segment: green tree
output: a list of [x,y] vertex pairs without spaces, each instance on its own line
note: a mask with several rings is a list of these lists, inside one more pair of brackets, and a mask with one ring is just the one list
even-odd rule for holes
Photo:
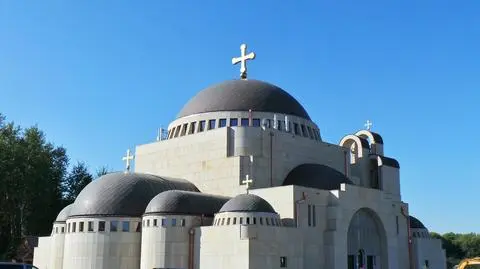
[[12,123],[6,123],[4,117],[0,115],[0,242],[0,255],[5,252],[12,255],[21,237],[25,235],[43,235],[50,234],[52,222],[63,205],[61,187],[68,162],[65,149],[46,142],[44,133],[35,126],[24,130]]
[[66,179],[65,184],[65,188],[64,197],[66,204],[73,203],[76,198],[86,185],[87,185],[93,180],[93,176],[89,173],[86,165],[82,162],[78,162],[72,169]]
[[100,167],[98,170],[97,168],[96,174],[96,178],[98,178],[111,172],[107,167],[108,166],[104,166]]

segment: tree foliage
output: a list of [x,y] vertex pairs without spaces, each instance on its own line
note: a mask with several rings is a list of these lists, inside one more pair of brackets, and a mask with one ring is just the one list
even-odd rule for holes
[[431,236],[442,240],[442,245],[446,252],[447,260],[447,268],[451,268],[455,265],[459,263],[462,259],[476,257],[480,257],[480,234],[471,233],[465,234],[452,233],[448,233],[441,235],[437,233],[431,233]]
[[78,162],[72,169],[66,179],[64,187],[65,189],[64,194],[64,198],[67,204],[73,203],[75,199],[81,191],[87,185],[93,180],[93,176],[89,173],[86,165],[82,162]]
[[66,205],[74,200],[82,188],[93,179],[83,163],[78,164],[68,173],[69,160],[65,148],[56,146],[46,141],[45,134],[36,126],[23,129],[12,122],[7,123],[4,116],[0,115],[0,256],[1,260],[3,256],[13,256],[18,243],[23,236],[30,235],[45,235],[51,232],[52,224],[60,210]]

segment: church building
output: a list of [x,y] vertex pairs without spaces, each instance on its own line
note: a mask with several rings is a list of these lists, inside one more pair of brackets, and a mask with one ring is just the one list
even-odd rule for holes
[[[321,130],[301,104],[283,89],[267,82],[247,78],[247,61],[255,58],[255,53],[247,53],[246,45],[241,45],[241,56],[232,60],[233,64],[240,64],[240,79],[228,80],[204,89],[186,103],[177,116],[153,143],[137,146],[133,155],[127,150],[125,171],[111,173],[96,179],[84,188],[73,203],[62,210],[53,224],[52,235],[39,238],[39,246],[35,248],[33,264],[41,269],[137,269],[171,268],[182,269],[267,269],[279,268],[302,269],[446,269],[446,258],[440,240],[431,238],[425,226],[417,219],[409,215],[408,204],[401,199],[399,161],[384,154],[384,138],[371,130],[369,121],[364,130],[354,131],[333,143],[322,140]],[[134,172],[129,166],[135,160]]]

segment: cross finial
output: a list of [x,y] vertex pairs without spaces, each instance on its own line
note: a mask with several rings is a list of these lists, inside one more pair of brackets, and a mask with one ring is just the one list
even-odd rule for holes
[[249,178],[249,176],[247,173],[246,178],[246,179],[241,182],[246,185],[246,191],[248,195],[248,191],[250,188],[250,184],[253,183],[253,180]]
[[127,151],[126,156],[121,159],[126,162],[126,168],[125,173],[128,173],[130,170],[130,161],[134,159],[134,155],[130,155],[130,149],[127,149]]
[[246,79],[247,77],[247,68],[246,64],[247,60],[251,60],[255,59],[256,56],[254,52],[250,52],[249,54],[246,54],[247,46],[246,44],[242,44],[240,47],[241,52],[241,56],[239,57],[232,58],[232,64],[234,65],[238,63],[242,64],[241,65],[240,72],[241,79]]
[[363,125],[368,129],[366,130],[370,130],[373,124],[373,123],[368,120],[367,120],[365,124]]

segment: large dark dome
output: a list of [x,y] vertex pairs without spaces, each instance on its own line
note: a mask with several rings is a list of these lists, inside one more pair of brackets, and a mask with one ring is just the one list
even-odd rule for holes
[[298,101],[288,93],[282,89],[274,85],[258,80],[230,80],[209,87],[201,91],[186,104],[177,116],[179,118],[200,113],[222,111],[249,111],[250,108],[253,111],[269,112],[292,115],[304,118],[310,120],[308,113]]
[[79,194],[69,212],[70,217],[85,216],[113,216],[136,217],[141,217],[151,199],[161,192],[171,190],[181,190],[199,192],[194,184],[182,179],[169,178],[146,174],[138,173],[127,173],[119,172],[105,175],[89,183]]

